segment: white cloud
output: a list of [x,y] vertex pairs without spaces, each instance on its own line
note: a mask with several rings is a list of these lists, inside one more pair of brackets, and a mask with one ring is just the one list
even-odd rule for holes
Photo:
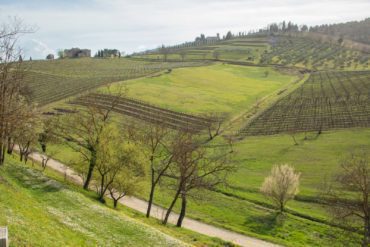
[[35,39],[27,39],[23,41],[20,44],[23,50],[23,53],[26,58],[30,57],[35,58],[44,58],[49,54],[56,54],[55,50],[52,49],[47,45],[39,40]]
[[25,39],[34,39],[49,45],[47,49],[54,50],[73,47],[90,48],[94,51],[101,48],[115,48],[128,52],[138,51],[143,48],[142,44],[149,48],[155,47],[162,44],[173,44],[192,39],[201,33],[208,35],[213,35],[218,32],[224,33],[230,30],[234,32],[260,28],[272,22],[288,20],[301,24],[305,23],[311,25],[357,20],[369,17],[370,1],[366,0],[322,0],[318,1],[284,0],[277,1],[269,0],[262,1],[254,0],[139,0],[97,0],[93,1],[79,0],[56,1],[36,0],[23,1],[14,0],[5,4],[0,1],[0,17],[17,15],[30,25],[36,24],[40,29],[34,34],[28,35]]

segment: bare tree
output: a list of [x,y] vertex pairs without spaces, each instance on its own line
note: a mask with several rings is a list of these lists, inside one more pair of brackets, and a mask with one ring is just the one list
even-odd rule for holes
[[175,181],[175,195],[166,213],[163,223],[166,224],[175,204],[176,204],[178,198],[181,198],[181,211],[176,225],[180,228],[186,213],[187,205],[187,199],[191,191],[195,190],[199,193],[200,189],[212,189],[219,185],[224,184],[229,173],[234,170],[234,166],[230,161],[230,156],[231,152],[223,150],[220,152],[216,152],[214,148],[210,149],[200,144],[195,135],[191,133],[180,133],[176,138],[177,141],[173,148],[175,166],[167,176]]
[[105,128],[110,122],[112,112],[117,103],[118,97],[112,97],[112,101],[108,103],[108,105],[103,108],[99,106],[98,102],[95,102],[94,96],[92,96],[85,108],[63,117],[62,118],[58,126],[59,131],[58,135],[66,139],[69,146],[75,151],[79,153],[84,161],[88,163],[88,166],[83,186],[83,188],[87,190],[91,181],[97,160],[97,150]]
[[58,123],[55,118],[51,118],[47,117],[42,119],[42,130],[39,134],[38,141],[40,146],[43,153],[46,153],[48,144],[51,144],[59,142],[58,141],[57,135],[55,132]]
[[47,165],[51,158],[56,156],[55,155],[59,152],[58,151],[57,149],[51,150],[47,147],[51,144],[55,144],[59,143],[59,138],[57,138],[55,131],[57,124],[55,118],[51,118],[47,117],[43,119],[42,126],[42,131],[39,133],[38,138],[38,142],[41,148],[42,155],[41,156],[42,160],[41,161],[41,166],[44,172],[45,168],[46,169]]
[[150,165],[150,191],[147,210],[146,217],[150,217],[151,208],[153,203],[155,190],[160,181],[165,173],[169,168],[172,163],[172,156],[169,150],[170,140],[171,131],[166,127],[164,123],[158,122],[160,123],[149,123],[142,127],[144,130],[144,132],[141,139],[141,143],[144,144],[144,154],[148,158]]
[[41,165],[42,171],[45,171],[47,167],[48,162],[53,158],[51,157],[55,157],[55,156],[58,152],[58,150],[51,150],[53,151],[44,152],[41,156]]
[[32,148],[36,146],[38,137],[38,134],[37,129],[40,125],[40,120],[38,117],[37,111],[35,110],[33,115],[30,111],[29,118],[25,118],[19,123],[18,124],[16,129],[12,131],[12,137],[15,143],[18,145],[20,157],[20,161],[24,161],[26,163],[28,159],[29,154],[32,152]]
[[294,129],[292,129],[287,132],[291,137],[294,143],[294,145],[297,145],[295,146],[299,145],[299,144],[296,139],[296,137],[297,131]]
[[206,115],[206,118],[210,120],[210,122],[207,129],[208,130],[209,140],[209,141],[214,139],[214,138],[220,134],[221,128],[224,123],[225,119],[226,119],[226,115],[222,113],[210,113]]
[[30,105],[24,96],[24,87],[23,83],[24,69],[23,62],[19,60],[22,51],[17,46],[17,42],[21,34],[32,32],[32,30],[24,25],[21,20],[14,18],[0,26],[0,108],[0,165],[4,164],[6,150],[11,140],[11,131],[17,128],[18,124],[22,122],[24,117],[28,116],[27,111],[24,111],[24,106]]
[[277,207],[282,214],[286,204],[289,200],[293,199],[298,192],[300,173],[296,173],[293,167],[286,164],[282,165],[276,165],[272,168],[271,173],[268,177],[266,177],[260,189],[262,193],[271,199]]
[[370,246],[370,169],[369,154],[363,151],[353,153],[340,164],[341,168],[340,172],[334,176],[331,184],[327,185],[323,198],[328,205],[327,209],[332,214],[334,219],[339,221],[346,225],[351,225],[351,228],[346,228],[344,229],[358,228],[363,233],[362,246]]

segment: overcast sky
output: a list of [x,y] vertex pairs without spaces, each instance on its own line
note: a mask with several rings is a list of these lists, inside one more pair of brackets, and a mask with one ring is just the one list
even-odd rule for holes
[[370,0],[322,0],[318,1],[288,0],[273,1],[269,0],[260,1],[254,0],[97,0],[65,0],[61,1],[53,0],[0,0],[0,22],[11,16],[16,16],[24,20],[25,24],[37,26],[37,32],[24,36],[21,43],[25,51],[25,55],[35,58],[43,58],[49,53],[55,53],[60,49],[75,47],[91,49],[93,53],[102,48],[115,48],[128,53],[157,47],[162,44],[170,45],[192,40],[201,33],[210,36],[219,33],[223,34],[230,30],[235,32],[261,28],[272,22],[291,21],[300,24],[316,25],[317,24],[342,22],[354,20],[360,20],[370,16]]

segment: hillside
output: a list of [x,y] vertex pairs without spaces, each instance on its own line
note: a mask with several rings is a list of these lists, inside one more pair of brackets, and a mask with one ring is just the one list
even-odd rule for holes
[[[5,166],[0,168],[0,220],[0,225],[7,225],[9,229],[10,246],[124,246],[189,246],[184,241],[196,245],[218,245],[218,241],[187,231],[175,230],[169,227],[161,227],[153,221],[142,222],[142,216],[127,210],[114,210],[95,201],[93,193],[84,192],[75,186],[64,182],[62,176],[47,171],[47,176],[40,171],[20,163],[10,156]],[[158,226],[160,231],[152,226]],[[176,238],[169,235],[173,234]]]
[[188,45],[182,45],[162,48],[137,54],[133,56],[151,61],[202,61],[209,60],[227,62],[236,62],[240,64],[264,66],[270,65],[275,66],[286,66],[311,69],[316,70],[335,69],[342,70],[361,70],[369,68],[369,54],[356,46],[347,41],[340,43],[335,39],[318,36],[310,32],[293,32],[291,33],[263,34],[234,37],[228,40],[221,40],[210,43],[192,43]]
[[[243,140],[235,143],[235,163],[238,167],[238,171],[230,177],[230,187],[225,189],[221,187],[207,193],[205,200],[200,204],[197,198],[189,200],[189,217],[252,236],[289,246],[325,246],[333,242],[331,235],[337,236],[341,235],[342,230],[333,226],[323,204],[317,201],[317,186],[325,176],[337,170],[339,157],[348,151],[361,146],[368,147],[368,131],[365,125],[368,121],[363,119],[363,107],[367,106],[367,72],[316,72],[302,77],[294,70],[284,70],[271,67],[234,65],[217,63],[213,65],[188,68],[178,68],[153,75],[113,84],[108,89],[112,92],[124,85],[127,90],[127,95],[132,101],[129,108],[123,106],[124,100],[119,105],[130,112],[124,111],[123,117],[114,117],[124,125],[128,114],[144,114],[134,120],[140,122],[151,114],[149,109],[156,109],[153,114],[163,116],[160,112],[167,109],[173,111],[171,115],[191,114],[206,115],[212,112],[228,113],[228,121],[242,115],[241,122],[248,123],[248,117],[261,116],[249,130],[243,129],[242,137],[248,136]],[[283,225],[273,217],[273,205],[265,199],[259,191],[259,187],[274,162],[286,162],[294,165],[303,175],[300,195],[289,205],[288,212]],[[78,154],[65,145],[59,144],[50,148],[57,153],[55,157],[67,164],[78,160]],[[157,193],[156,202],[163,207],[169,205],[172,192],[164,186]],[[350,246],[356,246],[358,238],[350,240],[343,236],[334,241],[337,246],[346,243]],[[149,192],[148,181],[142,181],[144,191],[136,194],[139,198],[146,199]],[[348,130],[330,131],[330,123],[344,125]],[[316,102],[327,103],[333,108],[329,120],[329,108]],[[49,106],[67,108],[72,106],[64,103]],[[91,105],[88,97],[79,99],[85,105]],[[293,139],[286,132],[293,133],[299,145],[294,145]],[[271,120],[263,115],[272,108],[276,113],[267,115]],[[259,137],[260,131],[275,135]],[[107,89],[103,87],[97,90],[101,93],[107,93]],[[322,127],[322,135],[317,135],[318,126]],[[291,124],[298,127],[289,132]],[[345,117],[355,122],[341,121]],[[217,146],[219,138],[210,144]],[[180,204],[174,206],[178,213]],[[108,98],[103,98],[103,102],[109,102]],[[303,101],[302,106],[296,103]],[[306,134],[298,134],[301,130]],[[356,107],[358,102],[362,107]],[[143,107],[149,111],[143,112]],[[358,129],[352,127],[365,127]]]
[[370,127],[370,99],[368,95],[370,88],[370,71],[363,71],[361,72],[320,72],[312,73],[308,79],[298,88],[290,94],[282,98],[268,109],[254,119],[241,130],[241,134],[252,135],[261,135],[283,133],[291,133],[313,131],[320,133],[327,130],[334,129],[361,127]]
[[[13,33],[0,25],[0,46],[7,54],[0,54],[0,186],[0,224],[9,227],[11,246],[217,246],[230,247],[237,243],[246,247],[255,242],[267,247],[276,244],[289,247],[326,246],[366,246],[370,244],[370,221],[365,221],[370,214],[369,199],[370,146],[370,54],[366,21],[310,27],[289,22],[274,23],[257,30],[213,36],[200,35],[191,41],[126,55],[118,49],[100,49],[95,57],[87,57],[94,48],[81,47],[83,54],[55,59],[50,53],[49,60],[27,60],[13,50],[19,34],[24,34],[15,21]],[[354,156],[361,151],[362,157]],[[68,51],[59,50],[62,55]]]
[[370,44],[370,17],[360,21],[353,21],[342,23],[318,25],[310,28],[310,31],[320,33],[352,40],[366,44]]
[[40,106],[64,99],[83,92],[94,89],[100,86],[115,82],[141,77],[165,70],[180,67],[199,66],[205,64],[201,62],[181,62],[173,63],[155,62],[135,61],[127,59],[97,59],[86,58],[82,59],[67,59],[48,61],[30,61],[23,64],[25,71],[24,81],[27,86],[25,90],[32,101],[36,102]]

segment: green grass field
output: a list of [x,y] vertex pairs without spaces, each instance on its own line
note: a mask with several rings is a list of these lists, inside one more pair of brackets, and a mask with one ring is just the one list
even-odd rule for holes
[[[370,130],[364,129],[349,129],[340,131],[328,131],[317,137],[315,133],[308,133],[308,138],[304,141],[304,135],[300,134],[295,137],[301,145],[295,146],[290,135],[280,135],[256,137],[248,137],[242,141],[235,144],[236,155],[235,161],[240,169],[229,178],[230,188],[220,188],[216,191],[210,192],[201,192],[205,200],[192,199],[189,206],[188,216],[203,221],[253,236],[289,246],[325,246],[329,245],[340,246],[345,243],[349,246],[355,246],[359,238],[348,239],[339,228],[332,227],[329,215],[323,207],[316,199],[321,183],[326,176],[331,176],[337,169],[339,160],[351,150],[364,146],[369,149]],[[179,111],[203,114],[211,111],[226,112],[233,116],[238,115],[247,110],[258,100],[269,94],[278,97],[276,92],[280,92],[284,88],[298,86],[292,82],[297,80],[297,76],[282,74],[270,68],[252,67],[219,64],[205,67],[175,69],[156,76],[132,80],[122,83],[127,89],[128,95],[157,105]],[[276,217],[272,205],[259,191],[260,186],[274,164],[289,163],[302,173],[300,192],[296,199],[288,204],[288,212],[283,219]],[[77,159],[77,154],[72,152],[67,146],[59,145],[50,149],[59,149],[56,158],[67,163]],[[172,191],[162,188],[156,196],[156,203],[166,207],[170,203]],[[143,184],[143,190],[136,195],[146,199],[148,194],[148,178]],[[114,90],[118,85],[112,84],[110,90]],[[268,76],[264,74],[267,69],[269,71]]]
[[[298,135],[299,145],[295,146],[291,137],[287,135],[280,135],[264,137],[249,137],[236,145],[236,161],[239,167],[238,171],[230,177],[230,189],[221,188],[219,193],[208,194],[207,199],[200,204],[194,202],[189,208],[189,213],[193,217],[249,234],[256,234],[260,237],[272,239],[280,243],[290,246],[327,246],[331,244],[335,246],[356,246],[355,243],[347,243],[348,239],[341,239],[339,230],[331,227],[327,224],[319,223],[305,218],[312,217],[317,221],[331,222],[330,218],[326,211],[316,200],[325,179],[334,175],[339,169],[339,162],[348,155],[350,151],[361,148],[370,149],[370,129],[354,129],[350,130],[325,132],[316,138],[316,133],[309,133],[308,140],[304,140],[304,135]],[[288,204],[289,213],[284,224],[274,223],[274,214],[270,211],[272,204],[259,192],[259,188],[274,164],[282,164],[289,163],[302,173],[300,191],[296,199]],[[167,204],[169,203],[166,195],[161,195],[160,199]],[[332,235],[337,236],[333,240]]]
[[41,106],[65,99],[83,92],[94,89],[100,86],[115,82],[141,77],[169,69],[180,67],[197,66],[204,65],[204,62],[177,62],[171,63],[159,62],[137,61],[124,58],[118,59],[102,59],[85,58],[81,59],[62,59],[50,61],[29,61],[24,63],[25,73],[24,80],[27,86],[26,89],[29,94],[30,99]]
[[[308,139],[304,140],[304,134],[295,136],[300,144],[296,146],[289,135],[282,135],[255,137],[249,137],[235,145],[236,155],[235,161],[240,169],[229,178],[230,188],[221,188],[216,192],[203,191],[196,193],[190,202],[188,210],[188,216],[206,222],[288,246],[357,246],[358,238],[350,239],[339,229],[330,225],[331,219],[324,207],[316,201],[320,187],[325,179],[333,175],[338,169],[340,160],[346,156],[350,151],[363,147],[369,150],[370,129],[352,129],[348,130],[325,132],[316,138],[316,133],[308,133]],[[259,188],[273,165],[283,163],[289,163],[302,173],[300,191],[296,199],[288,203],[288,212],[284,219],[276,218],[272,204],[259,192]],[[58,146],[51,149],[61,149],[56,158],[66,162],[76,159],[76,153],[71,152],[66,146]],[[172,191],[161,188],[155,199],[157,203],[165,207],[169,205],[171,199]],[[143,184],[143,190],[137,196],[147,199],[149,188],[147,179]],[[202,200],[195,199],[201,195]]]
[[165,227],[159,224],[156,220],[144,218],[142,214],[135,212],[124,207],[120,207],[116,210],[112,209],[110,201],[107,207],[97,202],[92,192],[87,192],[63,180],[63,176],[48,169],[45,175],[35,168],[21,164],[12,157],[7,157],[6,166],[0,168],[0,222],[0,226],[7,225],[9,230],[10,246],[186,246],[190,244],[197,246],[218,246],[224,244],[220,240],[208,237],[183,229],[179,229],[172,226]]
[[[271,68],[253,67],[240,66],[221,64],[216,65],[192,68],[185,68],[175,69],[168,73],[164,73],[159,76],[142,78],[123,82],[123,84],[127,89],[128,96],[143,100],[163,107],[178,111],[199,114],[203,114],[211,112],[220,112],[227,113],[231,116],[245,111],[263,97],[287,85],[298,78],[296,76],[290,75],[282,74]],[[111,85],[112,91],[121,84]],[[264,75],[267,70],[268,76]]]
[[[295,136],[300,145],[295,145],[291,136],[285,134],[259,137],[249,136],[235,144],[236,155],[234,161],[239,169],[230,178],[228,188],[221,187],[216,191],[201,191],[196,193],[189,203],[187,215],[205,222],[284,245],[289,246],[356,246],[360,238],[356,235],[351,238],[343,233],[341,229],[332,226],[331,218],[323,206],[317,200],[319,189],[323,181],[337,171],[339,161],[352,150],[361,148],[370,149],[370,129],[349,129],[337,131],[325,131],[319,136],[310,132],[306,140],[303,133]],[[298,78],[295,74],[282,73],[270,67],[250,67],[217,63],[202,67],[180,68],[164,71],[145,77],[112,84],[109,90],[114,91],[123,86],[127,89],[127,96],[177,111],[202,115],[211,112],[222,112],[228,114],[229,119],[234,119],[250,111],[262,99],[265,107],[294,88],[299,87]],[[296,199],[288,204],[288,213],[283,217],[278,217],[274,211],[272,203],[259,193],[259,188],[274,164],[289,163],[302,173],[300,191]],[[58,150],[54,157],[67,164],[77,160],[77,154],[72,152],[66,145],[50,146],[49,151]],[[167,207],[173,194],[164,187],[156,194],[155,203]],[[143,190],[138,192],[137,196],[146,199],[148,195],[148,178],[142,184]],[[98,90],[104,92],[107,88],[103,87]],[[121,119],[115,115],[116,120]],[[246,121],[244,116],[241,121]],[[179,210],[178,204],[175,210]]]

